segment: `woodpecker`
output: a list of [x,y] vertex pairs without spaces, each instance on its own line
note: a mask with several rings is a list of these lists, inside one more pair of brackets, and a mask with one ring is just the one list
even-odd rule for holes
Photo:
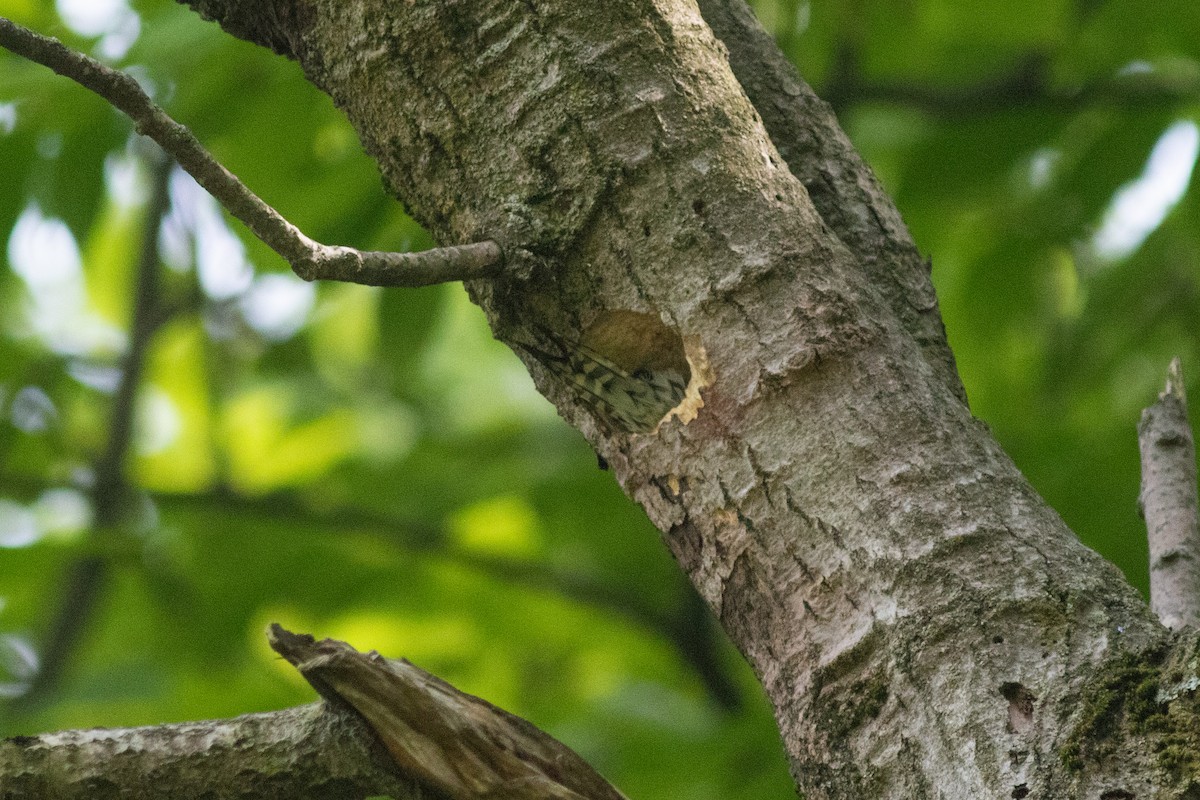
[[543,328],[540,335],[555,352],[523,343],[516,343],[547,369],[561,377],[587,407],[610,427],[631,433],[652,432],[668,413],[684,400],[691,373],[680,336],[660,321],[656,315],[626,310],[602,311],[574,343]]

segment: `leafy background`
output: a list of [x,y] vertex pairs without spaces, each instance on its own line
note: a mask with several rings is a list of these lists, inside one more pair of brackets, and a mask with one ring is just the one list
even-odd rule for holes
[[[768,707],[743,662],[706,617],[641,512],[627,501],[578,435],[559,420],[457,285],[411,291],[303,284],[177,173],[167,179],[167,205],[156,201],[154,156],[105,103],[40,67],[0,54],[0,620],[0,735],[229,716],[309,701],[313,693],[266,648],[262,630],[269,620],[411,660],[539,724],[574,746],[634,798],[761,798],[793,795]],[[1146,588],[1146,550],[1136,504],[1139,476],[1134,426],[1174,354],[1200,375],[1200,216],[1193,175],[1200,117],[1200,5],[1191,0],[961,3],[950,0],[760,0],[758,15],[837,114],[896,200],[933,269],[949,334],[975,411],[1079,536]],[[375,249],[419,249],[432,243],[388,197],[345,120],[292,64],[237,40],[166,0],[0,0],[1,13],[131,71],[232,170],[303,229],[322,241]],[[162,247],[149,335],[130,332],[140,250],[147,240]],[[134,405],[120,402],[123,360],[133,341],[144,343]]]

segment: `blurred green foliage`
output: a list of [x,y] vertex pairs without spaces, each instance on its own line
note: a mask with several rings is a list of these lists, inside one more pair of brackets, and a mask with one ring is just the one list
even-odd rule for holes
[[[68,566],[91,555],[108,567],[60,682],[32,704],[0,706],[0,735],[228,716],[308,701],[312,691],[267,649],[262,631],[269,620],[406,658],[539,724],[574,746],[634,798],[759,798],[793,794],[769,710],[745,665],[703,616],[644,514],[624,498],[579,436],[560,422],[457,285],[385,292],[344,285],[305,286],[177,174],[162,232],[161,318],[146,352],[127,467],[126,514],[97,524],[92,495],[108,440],[146,222],[151,168],[127,121],[97,98],[42,68],[0,52],[0,432],[0,695],[21,695],[61,605]],[[932,258],[944,317],[974,409],[1074,530],[1144,588],[1146,567],[1134,425],[1178,353],[1189,376],[1200,374],[1200,216],[1192,172],[1200,111],[1200,4],[1010,0],[998,3],[760,0],[759,16],[838,115],[899,205],[922,250]],[[292,64],[237,40],[167,0],[95,3],[0,0],[0,13],[127,69],[256,191],[317,240],[373,249],[421,249],[432,242],[384,192],[347,122]]]

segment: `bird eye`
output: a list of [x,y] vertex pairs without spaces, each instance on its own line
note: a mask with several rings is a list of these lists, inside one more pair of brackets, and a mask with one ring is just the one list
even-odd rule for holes
[[650,370],[645,368],[641,368],[631,372],[631,377],[643,381],[650,381],[653,376]]

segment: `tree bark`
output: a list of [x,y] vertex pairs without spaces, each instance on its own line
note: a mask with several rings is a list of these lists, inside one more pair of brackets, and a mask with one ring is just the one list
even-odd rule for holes
[[430,798],[412,781],[397,777],[389,757],[368,726],[353,711],[331,708],[323,702],[277,712],[245,715],[233,719],[127,729],[67,731],[0,740],[0,800],[138,800],[168,797],[253,798],[260,800],[353,800],[386,794],[398,800]]
[[[1200,651],[1194,634],[1174,640],[1115,569],[1083,546],[1041,500],[962,401],[924,271],[902,227],[875,201],[850,205],[855,188],[877,197],[868,173],[855,168],[852,179],[802,183],[796,176],[846,175],[845,141],[819,106],[796,104],[792,116],[817,140],[798,148],[773,124],[771,134],[730,68],[764,48],[729,37],[722,46],[691,0],[659,0],[394,3],[377,0],[188,0],[233,33],[294,58],[348,115],[391,190],[444,245],[492,239],[503,248],[510,275],[468,285],[501,340],[527,343],[533,331],[578,332],[603,310],[630,309],[656,314],[682,335],[704,405],[691,421],[671,420],[649,436],[608,430],[557,376],[528,361],[538,385],[588,438],[663,533],[667,544],[756,671],[772,701],[797,783],[810,798],[1200,797],[1194,688]],[[879,213],[875,238],[856,240],[849,229]],[[744,85],[763,70],[752,61]]]
[[271,647],[294,666],[327,702],[277,712],[245,715],[233,719],[126,729],[79,730],[0,739],[0,800],[135,800],[164,797],[345,800],[384,796],[400,800],[623,800],[624,796],[575,752],[525,720],[458,689],[406,661],[392,661],[373,651],[363,655],[344,642],[294,633],[272,623],[267,633]]
[[1147,526],[1150,557],[1150,600],[1152,609],[1165,626],[1174,630],[1200,626],[1200,521],[1198,515],[1196,457],[1194,441],[1188,420],[1187,405],[1180,362],[1176,357],[1169,366],[1167,383],[1157,402],[1144,410],[1138,426],[1139,448],[1141,452],[1142,478],[1139,505]]

